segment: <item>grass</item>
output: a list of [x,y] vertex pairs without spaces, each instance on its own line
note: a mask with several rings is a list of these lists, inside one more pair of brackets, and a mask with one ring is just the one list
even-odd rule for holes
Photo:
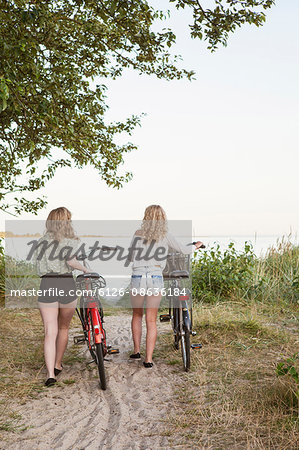
[[201,299],[208,303],[215,303],[222,301],[243,299],[247,301],[254,300],[275,304],[282,302],[293,304],[299,304],[299,247],[292,244],[288,236],[277,242],[276,246],[269,248],[265,256],[258,258],[254,255],[252,246],[246,242],[243,251],[237,251],[233,243],[229,244],[227,248],[222,251],[219,246],[197,253],[192,264],[192,285],[193,297]]
[[[154,355],[157,360],[166,361],[175,378],[179,379],[173,401],[173,407],[165,432],[175,446],[182,448],[219,449],[299,449],[298,388],[291,376],[276,376],[276,365],[298,352],[299,248],[283,241],[277,248],[271,249],[264,258],[256,259],[249,246],[240,254],[231,245],[223,257],[219,249],[201,255],[193,267],[193,288],[206,303],[197,303],[194,309],[194,325],[199,337],[192,339],[203,344],[202,351],[192,351],[192,367],[189,373],[183,373],[180,353],[171,348],[171,333],[161,334]],[[23,419],[12,411],[14,402],[23,402],[44,390],[43,329],[38,310],[12,310],[0,308],[0,432],[19,431],[24,429]],[[69,346],[64,361],[68,365],[83,361],[75,346]],[[127,311],[120,301],[117,308],[105,307],[106,316]],[[0,258],[0,296],[4,294],[3,259]],[[71,378],[58,383],[61,389],[68,389],[76,380]]]
[[280,305],[275,306],[256,303],[232,303],[227,302],[213,305],[198,305],[194,311],[194,323],[198,336],[192,340],[203,343],[202,350],[192,351],[192,367],[189,373],[182,372],[182,363],[176,364],[181,354],[170,347],[170,335],[161,335],[158,356],[168,362],[175,374],[179,374],[180,382],[177,386],[174,400],[173,411],[167,422],[167,434],[174,444],[187,448],[224,449],[232,448],[283,449],[296,449],[299,445],[298,399],[295,394],[295,386],[291,379],[284,377],[277,377],[275,373],[276,364],[286,356],[295,353],[298,343],[298,318],[295,305],[284,308]]
[[20,432],[24,431],[28,428],[27,427],[19,423],[23,419],[22,416],[13,412],[11,412],[7,414],[5,418],[1,417],[0,424],[0,433],[1,431],[12,432]]
[[[1,350],[0,355],[0,432],[11,431],[21,431],[26,428],[23,423],[23,418],[12,411],[16,403],[24,403],[30,398],[35,397],[41,392],[46,389],[43,384],[45,377],[45,371],[43,349],[43,337],[44,335],[42,321],[38,310],[34,309],[27,309],[25,310],[0,308],[0,346]],[[83,356],[78,354],[78,349],[73,346],[69,346],[65,355],[64,362],[67,366],[85,360]],[[65,379],[62,384],[66,386],[76,382],[72,379]],[[74,316],[72,324],[78,326],[78,319]]]
[[[233,448],[282,449],[297,449],[299,444],[298,403],[291,378],[276,376],[275,369],[278,362],[295,353],[298,346],[298,309],[296,305],[279,302],[275,304],[239,301],[213,304],[198,304],[194,309],[194,323],[198,336],[192,340],[203,343],[202,350],[192,352],[192,367],[189,373],[183,373],[180,353],[172,349],[170,327],[165,324],[165,333],[161,333],[155,352],[156,361],[166,362],[174,377],[175,390],[171,415],[167,420],[165,433],[173,444],[181,448],[227,449]],[[15,402],[23,402],[43,391],[44,369],[42,342],[43,338],[43,329],[38,310],[13,310],[1,309],[0,333],[1,337],[0,374],[1,404],[0,432],[5,433],[26,430],[23,418],[13,412]],[[64,363],[70,365],[83,361],[76,347],[70,345]],[[77,382],[73,377],[59,383],[61,390]]]
[[2,395],[6,395],[11,398],[13,397],[21,399],[31,394],[36,390],[40,391],[40,373],[43,368],[43,351],[42,347],[43,337],[43,329],[40,317],[39,312],[35,310],[12,310],[0,308],[1,324],[0,344],[1,348],[0,367],[0,390]]
[[24,402],[30,397],[34,396],[43,389],[40,378],[40,374],[43,368],[43,351],[42,347],[43,335],[43,331],[40,317],[38,311],[34,310],[11,310],[0,307],[0,345],[1,349],[0,356],[0,391],[1,395],[0,410],[0,431],[21,431],[24,427],[21,422],[23,418],[16,416],[12,409],[13,402]]

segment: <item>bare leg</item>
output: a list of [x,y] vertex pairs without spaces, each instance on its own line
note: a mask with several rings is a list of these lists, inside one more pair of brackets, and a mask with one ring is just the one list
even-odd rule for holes
[[143,310],[144,296],[137,295],[133,297],[131,297],[133,312],[131,325],[134,347],[134,353],[139,353],[140,351],[141,340],[142,332],[142,324]]
[[59,308],[58,323],[58,332],[56,342],[56,353],[55,368],[62,370],[61,364],[63,356],[67,346],[68,340],[68,336],[69,326],[75,310],[76,305],[76,301],[69,304],[68,307],[64,306]]
[[47,369],[48,374],[48,378],[55,378],[54,373],[54,368],[56,353],[56,341],[58,329],[58,324],[57,320],[58,316],[58,301],[49,305],[41,303],[39,304],[40,312],[43,321],[45,334],[44,345],[44,351],[45,361]]
[[146,336],[146,353],[145,362],[152,362],[152,357],[155,346],[157,335],[157,327],[156,322],[157,318],[157,314],[159,306],[162,296],[153,296],[147,297],[146,318],[147,335]]

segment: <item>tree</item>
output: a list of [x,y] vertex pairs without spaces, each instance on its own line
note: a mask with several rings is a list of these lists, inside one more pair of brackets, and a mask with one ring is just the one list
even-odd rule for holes
[[[117,133],[126,132],[130,135],[135,126],[140,123],[140,118],[133,115],[124,122],[106,123],[105,118],[106,105],[104,84],[94,85],[90,82],[96,79],[103,80],[120,76],[125,68],[130,67],[142,74],[153,74],[159,78],[169,79],[193,78],[194,73],[178,67],[178,56],[172,56],[170,52],[176,38],[172,30],[163,28],[158,32],[151,31],[154,21],[163,21],[169,14],[154,9],[144,0],[39,0],[0,0],[0,165],[1,169],[0,196],[0,209],[15,214],[25,211],[36,212],[46,204],[45,198],[28,199],[27,193],[38,191],[53,176],[59,167],[72,166],[83,167],[91,163],[108,185],[118,188],[131,178],[131,173],[119,174],[119,167],[123,162],[125,154],[136,148],[132,143],[117,145],[114,138]],[[274,4],[274,0],[213,0],[214,9],[206,9],[196,0],[170,0],[178,9],[188,7],[193,9],[193,23],[190,27],[192,37],[207,40],[209,50],[214,51],[219,44],[226,45],[229,34],[244,23],[262,25],[265,19],[265,10]]]

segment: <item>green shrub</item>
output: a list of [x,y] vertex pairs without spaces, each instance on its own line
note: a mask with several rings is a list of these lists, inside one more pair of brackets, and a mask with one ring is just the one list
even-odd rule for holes
[[290,357],[289,357],[283,361],[278,363],[276,367],[276,376],[287,376],[292,383],[291,389],[295,401],[293,402],[298,409],[299,403],[299,353],[297,353]]
[[209,303],[221,300],[239,298],[270,302],[299,302],[299,247],[294,245],[288,240],[283,239],[274,247],[270,248],[264,257],[257,258],[254,254],[252,246],[246,242],[243,251],[236,251],[234,243],[230,243],[225,251],[221,252],[219,244],[208,250],[196,253],[192,265],[192,284],[193,298]]
[[299,359],[299,353],[297,353],[292,356],[288,358],[284,361],[277,364],[276,369],[276,374],[279,376],[288,375],[294,380],[297,385],[299,385],[299,375],[296,366],[298,367]]
[[235,245],[232,241],[225,251],[221,252],[219,245],[205,251],[196,253],[192,263],[192,290],[194,298],[210,302],[216,299],[226,299],[238,294],[243,297],[247,295],[252,287],[254,276],[253,274],[255,266],[256,260],[251,244],[246,242],[243,251],[239,252],[235,249]]

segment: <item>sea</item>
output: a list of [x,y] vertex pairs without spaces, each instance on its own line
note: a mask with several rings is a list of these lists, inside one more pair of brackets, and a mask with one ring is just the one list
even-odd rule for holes
[[238,236],[234,235],[212,236],[194,236],[194,240],[200,240],[205,244],[208,249],[216,245],[219,245],[222,251],[228,247],[229,243],[233,242],[236,250],[240,251],[244,250],[245,243],[250,243],[256,256],[261,257],[265,256],[268,250],[273,247],[277,247],[281,242],[290,242],[295,245],[299,245],[299,240],[297,234],[291,235],[261,235],[255,234],[253,235],[240,235]]

